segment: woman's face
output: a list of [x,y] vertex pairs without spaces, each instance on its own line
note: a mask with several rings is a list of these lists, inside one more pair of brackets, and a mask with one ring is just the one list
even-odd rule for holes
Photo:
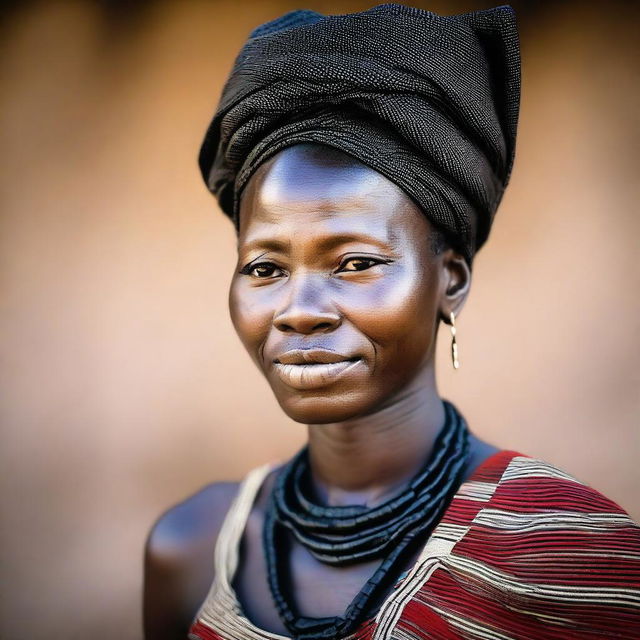
[[294,420],[310,424],[337,422],[371,413],[391,403],[424,368],[432,366],[438,320],[446,310],[447,269],[443,268],[443,255],[434,255],[430,243],[431,226],[425,217],[401,190],[377,172],[328,148],[314,145],[300,145],[283,150],[256,173],[247,186],[241,203],[237,267],[231,284],[230,305],[232,321],[243,344],[266,377],[282,409]]

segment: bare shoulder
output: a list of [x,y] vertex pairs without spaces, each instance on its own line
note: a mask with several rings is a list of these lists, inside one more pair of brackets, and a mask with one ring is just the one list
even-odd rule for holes
[[144,568],[144,624],[146,640],[182,640],[186,637],[188,628],[200,605],[205,598],[214,576],[213,558],[215,545],[221,526],[238,489],[238,483],[215,483],[207,486],[162,514],[152,528],[146,542]]

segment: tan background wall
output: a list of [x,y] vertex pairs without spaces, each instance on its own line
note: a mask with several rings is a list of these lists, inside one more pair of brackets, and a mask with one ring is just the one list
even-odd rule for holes
[[[234,259],[234,232],[202,185],[195,164],[196,151],[234,56],[250,28],[296,6],[298,2],[185,2],[26,2],[6,14],[1,29],[1,270],[2,444],[0,466],[2,493],[2,638],[138,639],[142,548],[147,529],[162,509],[211,480],[237,478],[257,463],[291,454],[303,441],[304,428],[285,419],[233,334],[226,310],[226,290]],[[512,182],[500,210],[492,239],[476,260],[474,291],[459,324],[462,369],[454,376],[449,367],[446,341],[440,345],[440,378],[444,394],[457,402],[478,434],[497,444],[544,458],[598,487],[640,519],[639,474],[638,294],[637,239],[640,232],[637,183],[638,83],[632,3],[519,3],[525,73],[518,155]],[[371,4],[310,1],[305,5],[327,13],[365,9]],[[486,6],[491,3],[436,2],[420,5],[446,14]]]

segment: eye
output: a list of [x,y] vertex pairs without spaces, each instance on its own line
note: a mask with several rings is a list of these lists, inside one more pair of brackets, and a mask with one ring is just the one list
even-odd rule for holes
[[363,271],[379,264],[386,264],[387,262],[380,259],[369,257],[360,256],[358,257],[351,257],[344,260],[339,267],[338,272],[350,272]]
[[257,278],[264,279],[276,277],[280,277],[283,273],[282,270],[273,263],[269,262],[261,262],[259,263],[251,263],[242,268],[243,269],[239,272],[244,275],[249,275]]

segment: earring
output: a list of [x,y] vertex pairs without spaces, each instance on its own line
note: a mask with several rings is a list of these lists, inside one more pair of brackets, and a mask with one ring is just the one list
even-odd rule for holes
[[456,370],[460,367],[458,356],[458,347],[456,337],[457,330],[455,324],[455,315],[452,310],[449,317],[450,321],[450,328],[452,340],[451,345],[451,352],[453,368]]

